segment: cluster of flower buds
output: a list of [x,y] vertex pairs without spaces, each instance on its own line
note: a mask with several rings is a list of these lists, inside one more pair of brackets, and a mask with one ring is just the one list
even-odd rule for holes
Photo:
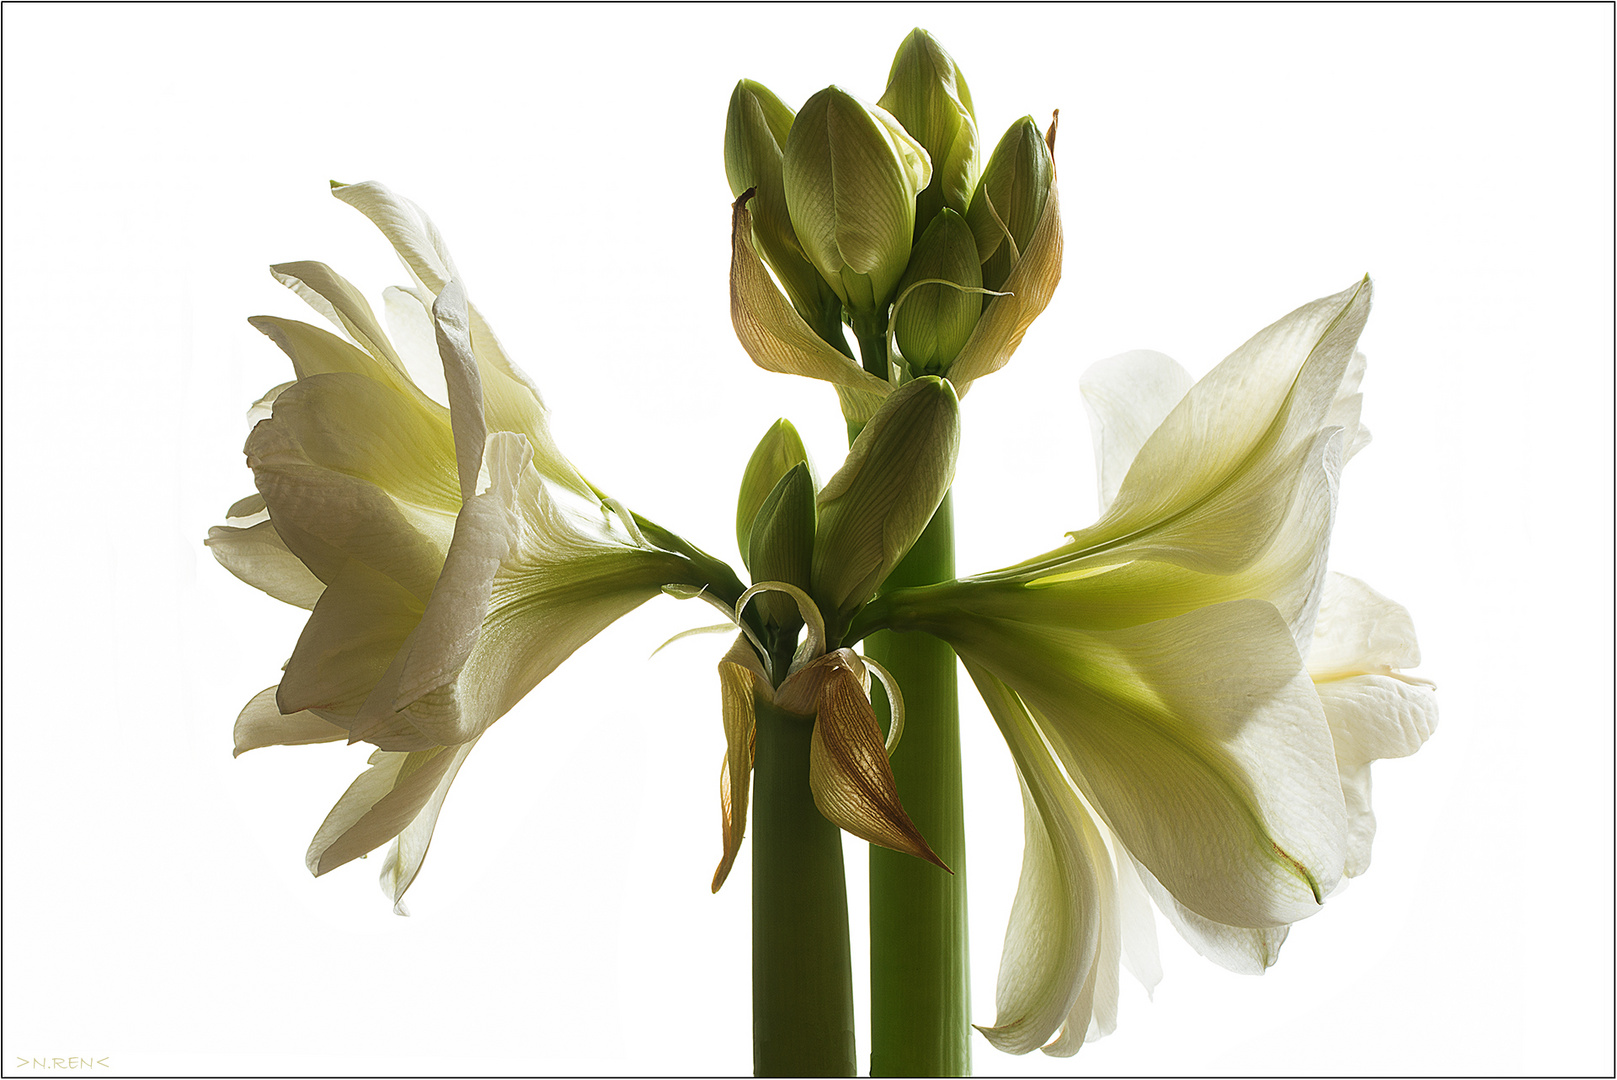
[[[731,309],[742,343],[762,367],[826,379],[838,385],[849,421],[864,422],[889,388],[928,374],[946,377],[963,394],[971,381],[1004,365],[1052,294],[1060,274],[1062,243],[1053,159],[1054,123],[1044,135],[1030,116],[1012,123],[984,165],[970,90],[952,57],[919,28],[900,45],[879,103],[870,105],[835,85],[816,93],[795,113],[763,85],[743,79],[730,100],[725,141],[726,172],[737,202]],[[855,364],[842,327],[853,329],[864,365]],[[757,263],[761,256],[786,294],[787,305]]]

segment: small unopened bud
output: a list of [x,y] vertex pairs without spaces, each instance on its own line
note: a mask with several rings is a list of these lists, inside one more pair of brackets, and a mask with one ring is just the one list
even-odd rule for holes
[[1040,220],[1054,176],[1054,164],[1044,136],[1030,116],[1015,122],[1001,139],[985,167],[967,215],[982,261],[982,278],[985,288],[998,290],[1029,243]]
[[[783,582],[804,590],[809,587],[816,523],[815,485],[806,462],[797,465],[785,475],[768,496],[754,519],[746,562],[755,582]],[[794,629],[803,623],[798,603],[790,596],[776,591],[760,592],[753,602],[759,606],[766,624]]]
[[917,28],[905,39],[895,55],[885,91],[878,104],[892,114],[926,150],[933,166],[932,180],[917,199],[916,239],[944,206],[965,215],[980,172],[980,143],[970,93],[964,77],[952,57],[924,30]]
[[819,520],[813,555],[811,592],[826,618],[830,639],[834,641],[850,615],[873,595],[927,526],[952,483],[959,438],[959,402],[951,385],[933,376],[912,381],[889,395],[855,441],[842,468],[828,482],[818,498]]
[[809,98],[793,122],[785,144],[782,168],[786,200],[792,227],[803,251],[852,315],[870,318],[886,308],[906,267],[914,237],[916,196],[932,179],[928,154],[885,109],[865,104],[833,85]]
[[971,230],[962,215],[945,207],[928,227],[912,253],[910,264],[900,284],[892,323],[897,343],[913,375],[944,374],[970,337],[982,311],[982,269]]
[[725,135],[725,164],[728,183],[734,198],[751,188],[756,192],[750,204],[754,245],[780,281],[794,307],[812,328],[840,323],[841,305],[834,292],[804,255],[791,226],[782,178],[783,151],[793,119],[793,111],[765,87],[748,79],[738,82],[729,104]]
[[783,418],[776,421],[767,431],[754,450],[744,471],[737,503],[736,531],[738,547],[744,561],[748,559],[751,532],[758,512],[777,484],[796,466],[808,462],[807,451],[793,425]]

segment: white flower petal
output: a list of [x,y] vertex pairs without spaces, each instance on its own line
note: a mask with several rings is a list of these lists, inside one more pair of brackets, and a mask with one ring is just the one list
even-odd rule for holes
[[312,613],[285,668],[278,692],[278,706],[284,715],[314,708],[335,717],[353,717],[388,669],[422,615],[423,603],[393,580],[357,561],[349,561],[333,576]]
[[386,186],[376,182],[333,185],[332,195],[359,210],[381,230],[415,278],[436,294],[448,280],[459,276],[443,239],[430,219],[414,202],[396,195]]
[[1118,904],[1120,929],[1123,941],[1122,964],[1145,988],[1149,996],[1163,978],[1153,909],[1136,864],[1114,835],[1111,839],[1114,868],[1118,884]]
[[316,877],[367,853],[399,835],[420,815],[452,768],[458,767],[457,753],[449,748],[438,747],[413,753],[375,752],[369,760],[371,767],[357,778],[335,805],[318,830],[306,855],[306,865]]
[[280,394],[292,386],[295,382],[285,382],[273,387],[253,403],[247,414],[248,423],[250,427],[271,416],[273,411],[273,404]]
[[295,292],[319,313],[348,334],[351,339],[375,359],[404,377],[408,377],[399,358],[375,318],[373,311],[359,290],[325,264],[317,262],[293,262],[271,266],[271,274],[281,283]]
[[262,521],[268,520],[268,510],[262,496],[256,492],[233,503],[226,513],[227,525],[238,528],[247,528]]
[[1270,604],[1249,600],[1211,606],[1168,620],[1117,630],[1085,631],[956,614],[895,620],[894,627],[926,629],[950,642],[963,659],[991,671],[1021,696],[1073,780],[1119,840],[1185,904],[1205,917],[1236,926],[1275,927],[1312,914],[1340,877],[1346,820],[1325,717],[1284,621]]
[[1079,384],[1090,415],[1101,513],[1109,508],[1134,458],[1149,437],[1187,393],[1195,382],[1182,366],[1162,353],[1139,349],[1098,362],[1085,371]]
[[234,724],[234,757],[250,750],[273,745],[303,745],[344,740],[348,738],[347,730],[307,711],[286,715],[281,714],[276,704],[277,687],[271,687],[254,696],[242,710]]
[[391,286],[384,289],[384,312],[389,336],[411,380],[428,396],[441,405],[447,406],[449,401],[431,310],[434,300],[433,295],[422,287],[406,288]]
[[[458,695],[448,691],[435,697],[425,709],[410,709],[415,703],[452,683],[475,649],[490,606],[495,577],[514,552],[520,523],[515,503],[518,478],[532,458],[523,436],[499,431],[487,438],[487,451],[476,454],[479,461],[487,457],[492,482],[489,490],[468,500],[461,510],[446,559],[422,618],[356,717],[352,730],[354,739],[376,741],[403,726],[437,745],[458,745],[482,732],[473,719],[460,713]],[[377,743],[392,749],[405,748],[386,740]]]
[[433,316],[439,353],[450,406],[461,499],[467,503],[475,497],[488,431],[485,420],[482,388],[477,361],[472,352],[465,292],[458,281],[451,281],[444,287],[433,307]]
[[1371,442],[1371,433],[1360,421],[1362,398],[1359,387],[1367,366],[1366,356],[1363,352],[1355,351],[1350,361],[1335,399],[1324,420],[1325,426],[1335,426],[1343,428],[1343,461],[1348,461]]
[[[595,499],[595,492],[556,446],[548,427],[548,411],[534,383],[506,354],[497,337],[474,305],[468,305],[467,331],[480,371],[488,431],[513,431],[526,435],[533,449],[535,465],[542,475],[585,497]],[[333,195],[364,213],[383,232],[419,283],[435,296],[459,276],[440,234],[422,209],[376,182],[334,186]]]
[[[1093,820],[1054,762],[1017,695],[986,669],[963,657],[967,668],[1011,748],[1023,794],[1025,833],[1023,866],[1002,953],[996,992],[996,1024],[978,1029],[1001,1051],[1020,1054],[1041,1048],[1062,1025],[1077,1029],[1080,1044],[1092,1014],[1109,894],[1114,888],[1109,857]],[[1117,958],[1112,956],[1114,990]]]
[[1371,802],[1372,784],[1370,764],[1366,763],[1355,768],[1343,769],[1341,781],[1349,820],[1347,861],[1344,872],[1346,878],[1357,877],[1366,872],[1370,864],[1372,847],[1377,825]]
[[1308,660],[1310,672],[1316,679],[1378,671],[1382,673],[1419,666],[1420,656],[1413,621],[1406,609],[1357,579],[1332,571],[1325,581]]
[[382,863],[380,881],[383,892],[393,900],[395,914],[409,915],[402,898],[417,876],[427,853],[442,805],[460,768],[476,743],[475,739],[449,751],[453,755],[442,777],[415,818],[400,832]]
[[1289,925],[1258,929],[1228,926],[1205,918],[1181,904],[1142,866],[1130,860],[1145,888],[1183,939],[1201,955],[1222,967],[1238,974],[1260,975],[1278,960],[1279,950],[1289,934]]
[[217,561],[241,580],[284,602],[307,609],[314,607],[325,587],[287,547],[270,521],[266,519],[246,528],[223,526],[212,527],[205,542]]
[[487,610],[496,573],[513,552],[519,525],[515,499],[518,476],[531,462],[531,452],[523,436],[501,431],[488,437],[487,457],[492,481],[488,491],[469,500],[460,515],[443,570],[411,645],[394,708],[399,708],[453,676],[471,652]]
[[1175,519],[1193,507],[1222,496],[1242,473],[1268,473],[1291,455],[1299,444],[1312,444],[1338,392],[1369,309],[1371,287],[1367,279],[1350,290],[1305,305],[1255,336],[1197,383],[1142,446],[1105,517],[1094,526],[1074,536],[1079,548],[1116,541]]
[[1365,674],[1316,684],[1331,728],[1338,760],[1348,769],[1378,759],[1408,756],[1418,751],[1436,728],[1438,717],[1436,699],[1429,686],[1394,675]]

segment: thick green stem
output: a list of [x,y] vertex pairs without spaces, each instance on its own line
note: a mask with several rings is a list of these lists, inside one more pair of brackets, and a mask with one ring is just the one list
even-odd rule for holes
[[[871,1076],[967,1076],[970,1071],[969,975],[964,824],[955,655],[947,645],[928,634],[881,631],[866,638],[865,651],[895,676],[907,707],[904,734],[890,761],[903,805],[931,846],[954,872],[952,876],[919,859],[874,846],[870,850],[870,901],[872,1018]],[[950,580],[954,574],[952,498],[947,495],[926,530],[886,583],[883,591]],[[886,724],[885,696],[877,710]]]
[[757,1076],[854,1076],[856,1062],[847,900],[840,830],[823,817],[815,805],[807,782],[812,721],[779,711],[761,700],[756,706],[756,735],[752,805],[753,985],[754,1067]]

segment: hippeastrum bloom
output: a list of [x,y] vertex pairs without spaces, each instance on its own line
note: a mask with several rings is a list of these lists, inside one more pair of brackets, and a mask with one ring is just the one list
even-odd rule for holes
[[[600,495],[554,446],[538,390],[506,355],[465,293],[437,231],[419,208],[377,184],[335,186],[335,196],[364,212],[392,242],[415,282],[387,292],[390,337],[355,288],[321,263],[295,263],[273,267],[274,274],[344,332],[342,336],[278,317],[252,321],[291,358],[296,377],[255,404],[246,452],[259,493],[232,506],[230,524],[210,530],[208,544],[221,563],[248,583],[312,612],[279,684],[253,697],[236,722],[236,752],[274,744],[367,741],[379,749],[318,830],[306,862],[317,876],[396,838],[382,871],[383,887],[398,903],[420,868],[440,806],[458,769],[483,733],[580,645],[666,586],[715,586],[714,564],[687,547],[677,554],[646,540],[650,527]],[[680,547],[659,530],[658,543]]]
[[1361,357],[1353,350],[1370,306],[1369,282],[1304,306],[1257,335],[1196,384],[1159,354],[1129,354],[1098,366],[1084,382],[1095,417],[1103,516],[1053,551],[996,573],[887,595],[866,609],[853,629],[927,630],[956,648],[1011,747],[1025,795],[1027,847],[1000,973],[997,1022],[983,1032],[1002,1050],[1067,1054],[1115,1025],[1118,966],[1126,963],[1149,987],[1158,976],[1147,894],[1200,951],[1234,970],[1261,971],[1272,961],[1290,923],[1313,913],[1344,876],[1363,868],[1368,806],[1350,815],[1344,797],[1372,758],[1415,750],[1436,718],[1429,694],[1396,671],[1418,659],[1407,614],[1366,589],[1328,583],[1325,562],[1341,463],[1369,438],[1358,423]]

